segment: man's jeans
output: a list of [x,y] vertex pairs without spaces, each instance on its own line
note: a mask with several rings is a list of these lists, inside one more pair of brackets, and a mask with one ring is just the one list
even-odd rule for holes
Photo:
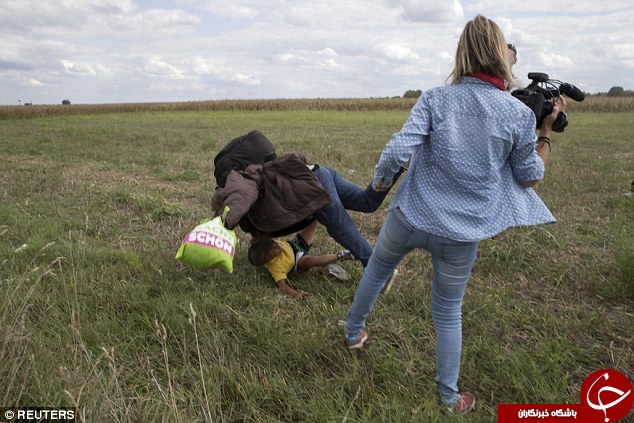
[[[360,260],[365,268],[372,253],[372,247],[358,229],[346,210],[368,213],[376,211],[383,202],[389,191],[377,192],[369,184],[366,189],[362,189],[355,184],[348,181],[330,167],[321,166],[313,171],[314,173],[330,196],[332,201],[314,214],[316,218],[326,228],[329,235],[336,241],[351,252],[356,259]],[[394,181],[399,177],[395,176]]]
[[399,208],[395,208],[389,212],[381,230],[373,254],[358,286],[353,303],[347,316],[346,329],[347,336],[356,336],[365,325],[365,321],[382,288],[402,258],[415,248],[424,248],[431,253],[433,270],[432,293],[432,306],[431,311],[436,333],[436,379],[439,397],[442,402],[450,406],[455,404],[458,391],[457,383],[459,374],[462,339],[461,309],[464,292],[476,258],[478,242],[460,242],[433,235],[415,228],[407,220]]

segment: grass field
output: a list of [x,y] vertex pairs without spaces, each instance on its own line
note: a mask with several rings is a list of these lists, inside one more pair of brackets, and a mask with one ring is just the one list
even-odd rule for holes
[[[393,291],[379,299],[367,323],[371,338],[366,349],[352,353],[343,347],[343,330],[336,321],[344,319],[363,269],[356,262],[343,264],[353,278],[343,283],[318,270],[293,278],[294,286],[312,294],[298,302],[280,293],[262,270],[250,266],[246,261],[247,236],[241,232],[233,275],[193,271],[173,259],[182,237],[209,213],[209,199],[214,186],[211,158],[227,141],[256,127],[271,139],[279,152],[301,151],[312,161],[331,166],[358,184],[366,184],[383,145],[407,118],[407,110],[297,110],[214,110],[117,112],[23,117],[5,114],[0,126],[0,344],[0,406],[76,406],[80,421],[95,422],[440,422],[452,419],[435,401],[434,331],[430,315],[430,259],[424,252],[414,252],[403,262]],[[629,195],[634,174],[634,111],[610,113],[570,113],[570,127],[555,136],[546,180],[536,188],[558,220],[557,225],[512,229],[481,243],[478,260],[465,297],[463,359],[460,386],[478,397],[476,411],[455,421],[495,422],[498,403],[578,403],[580,385],[592,371],[611,367],[634,379],[634,196]],[[362,232],[374,243],[388,204],[372,215],[352,214]],[[340,248],[320,228],[314,252],[331,253]]]

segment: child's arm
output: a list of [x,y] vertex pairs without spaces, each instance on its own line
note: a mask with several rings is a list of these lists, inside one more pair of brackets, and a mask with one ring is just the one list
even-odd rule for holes
[[288,283],[287,279],[283,279],[279,281],[278,280],[277,284],[278,288],[288,295],[296,299],[298,299],[306,295],[308,295],[308,293],[303,291],[298,291],[292,288]]
[[298,270],[307,270],[314,267],[321,267],[337,262],[339,258],[337,254],[327,254],[325,255],[315,256],[305,255],[301,257],[298,263]]

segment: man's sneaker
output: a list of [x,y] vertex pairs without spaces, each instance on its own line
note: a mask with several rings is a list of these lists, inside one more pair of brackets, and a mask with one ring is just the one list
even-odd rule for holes
[[394,269],[393,273],[383,287],[381,291],[381,292],[385,294],[389,292],[396,277],[398,273],[398,269]]
[[350,260],[354,260],[355,258],[349,250],[345,249],[340,251],[337,253],[337,258],[339,261]]
[[355,349],[362,348],[365,342],[368,338],[368,335],[362,328],[356,337],[346,337],[346,344],[349,349]]
[[462,414],[467,412],[473,409],[475,405],[476,399],[475,401],[475,397],[472,393],[465,392],[457,394],[457,401],[455,405],[449,409],[450,412],[458,414]]

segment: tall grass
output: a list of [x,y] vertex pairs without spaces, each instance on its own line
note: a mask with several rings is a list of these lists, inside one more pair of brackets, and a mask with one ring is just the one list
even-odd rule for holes
[[323,111],[329,110],[346,111],[391,110],[408,110],[413,106],[415,99],[395,97],[396,98],[358,98],[336,99],[272,99],[250,100],[225,100],[163,103],[130,103],[63,105],[7,106],[0,106],[0,119],[28,118],[72,114],[115,113],[157,111],[163,112],[174,111],[287,111],[300,110]]
[[[247,236],[240,232],[234,275],[194,271],[173,260],[183,235],[209,213],[213,156],[228,140],[257,127],[282,151],[302,151],[312,161],[330,165],[357,184],[366,184],[385,141],[405,122],[407,110],[321,111],[301,109],[295,110],[254,111],[180,111],[63,115],[4,120],[0,128],[0,333],[0,404],[7,406],[77,406],[80,421],[341,422],[408,421],[443,422],[450,418],[435,402],[434,332],[430,316],[430,258],[423,252],[413,252],[402,264],[393,291],[379,300],[368,322],[371,338],[366,349],[352,353],[343,347],[343,332],[337,321],[344,318],[363,270],[356,263],[343,264],[353,278],[343,283],[318,270],[292,278],[295,286],[312,294],[299,302],[280,294],[263,271],[252,267],[246,261]],[[460,421],[495,422],[497,403],[578,403],[581,383],[592,371],[610,366],[633,378],[632,332],[634,207],[629,193],[632,180],[632,113],[572,113],[565,133],[555,135],[547,179],[537,189],[558,219],[557,225],[512,229],[482,243],[464,304],[464,351],[460,386],[477,394],[477,410]],[[374,243],[387,209],[368,215],[352,214],[364,234]],[[314,248],[316,254],[340,249],[320,227]]]
[[[333,99],[272,99],[250,100],[220,100],[160,103],[123,103],[101,104],[56,105],[6,106],[0,106],[0,120],[9,119],[17,119],[64,115],[114,113],[141,112],[153,111],[160,112],[195,111],[296,111],[300,110],[319,111],[369,111],[392,110],[410,110],[417,99],[394,97],[392,98],[355,98]],[[569,111],[574,112],[629,112],[634,111],[634,97],[611,97],[596,95],[588,97],[584,102],[569,101]]]

